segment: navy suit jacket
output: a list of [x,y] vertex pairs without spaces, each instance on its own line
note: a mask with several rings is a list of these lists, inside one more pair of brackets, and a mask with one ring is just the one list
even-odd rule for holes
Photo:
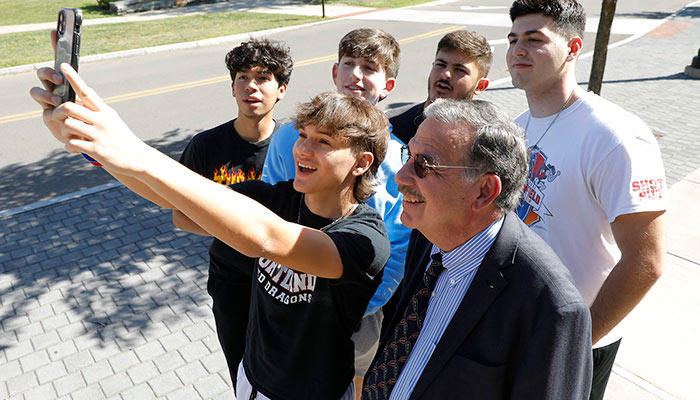
[[[512,212],[506,216],[497,238],[481,264],[472,283],[417,382],[409,399],[538,399],[554,399],[561,400],[588,399],[592,376],[591,321],[588,307],[573,284],[569,272],[545,242],[525,225]],[[403,314],[418,282],[423,276],[432,244],[418,231],[414,231],[408,250],[404,283],[393,320],[387,327],[380,350]]]

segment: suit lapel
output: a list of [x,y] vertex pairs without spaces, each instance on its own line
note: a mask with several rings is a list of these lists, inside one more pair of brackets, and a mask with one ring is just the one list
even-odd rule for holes
[[412,393],[410,399],[417,399],[430,385],[462,343],[508,283],[501,270],[512,265],[512,256],[516,249],[519,236],[519,229],[514,214],[510,213],[506,217],[499,234],[491,248],[484,258],[467,292],[431,356]]

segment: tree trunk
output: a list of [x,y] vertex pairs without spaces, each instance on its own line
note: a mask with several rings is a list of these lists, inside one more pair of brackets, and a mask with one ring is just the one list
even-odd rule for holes
[[594,52],[588,90],[600,95],[603,78],[607,54],[607,49],[609,41],[610,33],[615,11],[617,0],[602,0],[601,13],[597,32]]

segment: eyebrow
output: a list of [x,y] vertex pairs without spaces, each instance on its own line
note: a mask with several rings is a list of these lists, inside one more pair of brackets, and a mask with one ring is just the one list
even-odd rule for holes
[[[455,63],[451,64],[454,65],[462,67],[468,70],[469,71],[471,71],[468,66],[468,63]],[[434,61],[435,62],[441,62],[447,65],[450,65],[450,63],[443,59],[438,57],[436,57]]]
[[[524,36],[535,34],[537,33],[544,34],[541,30],[537,29],[535,30],[530,30],[526,31],[521,35]],[[513,32],[510,32],[507,36],[508,38],[512,37],[516,37],[519,35]]]

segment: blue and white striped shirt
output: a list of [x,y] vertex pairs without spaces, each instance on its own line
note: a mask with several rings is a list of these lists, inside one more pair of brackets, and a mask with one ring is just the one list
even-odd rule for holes
[[[401,400],[409,398],[422,372],[448,325],[462,301],[484,257],[494,242],[503,223],[503,216],[485,229],[460,246],[449,252],[443,252],[442,262],[446,269],[439,277],[436,283],[433,295],[430,300],[422,329],[414,347],[390,395],[390,400]],[[441,251],[437,246],[433,245],[431,255]],[[426,270],[431,263],[425,265]]]

